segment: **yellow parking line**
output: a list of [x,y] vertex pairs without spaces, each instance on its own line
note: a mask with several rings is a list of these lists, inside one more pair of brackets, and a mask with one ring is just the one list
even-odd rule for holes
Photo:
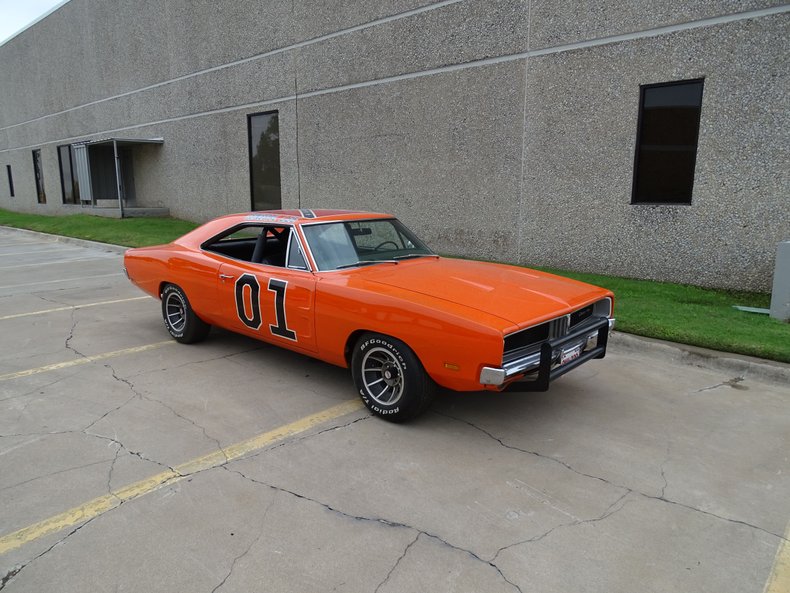
[[0,538],[0,555],[7,553],[37,539],[95,518],[117,507],[122,503],[137,498],[154,491],[166,484],[170,484],[196,472],[213,468],[258,450],[273,443],[303,432],[317,425],[333,420],[362,408],[362,403],[359,399],[347,401],[239,443],[181,464],[171,470],[165,471],[111,492],[64,512],[4,536]]
[[54,242],[27,242],[21,241],[16,243],[0,244],[0,248],[11,247],[25,246],[32,245],[50,245]]
[[[0,257],[8,257],[26,255],[38,254],[42,254],[46,253],[46,250],[38,250],[36,251],[15,252],[9,253],[0,253]],[[58,246],[58,254],[64,251],[81,250],[85,248],[80,247],[72,247]]]
[[0,375],[0,381],[15,379],[51,371],[89,363],[125,355],[146,351],[177,343],[172,340],[168,340],[151,344],[85,357],[26,370],[8,373]]
[[790,521],[785,531],[784,539],[781,543],[777,552],[771,574],[764,588],[764,593],[786,593],[790,592]]
[[29,286],[37,286],[46,284],[50,284],[66,282],[77,282],[90,279],[111,277],[114,276],[119,276],[123,275],[122,271],[121,272],[113,273],[96,275],[73,278],[69,278],[46,281],[9,285],[0,285],[0,289],[7,289],[24,287]]
[[90,257],[86,257],[67,259],[22,264],[0,267],[0,271],[20,269],[26,268],[66,264],[89,261],[104,260],[111,258],[107,256],[92,256]]
[[148,299],[153,297],[144,296],[137,297],[82,304],[78,305],[66,306],[24,313],[14,314],[4,316],[0,316],[0,321],[30,316],[46,314],[55,312],[72,310],[118,303]]

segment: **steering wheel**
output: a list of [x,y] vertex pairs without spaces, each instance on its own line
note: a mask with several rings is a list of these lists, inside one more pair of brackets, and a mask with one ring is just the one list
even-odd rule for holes
[[374,250],[380,250],[386,245],[391,244],[395,249],[399,248],[397,244],[393,241],[389,240],[381,243],[374,248]]

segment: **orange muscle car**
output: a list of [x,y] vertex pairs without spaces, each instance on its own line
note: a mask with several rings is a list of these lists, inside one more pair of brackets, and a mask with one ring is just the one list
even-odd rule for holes
[[127,250],[124,269],[133,283],[161,301],[165,326],[173,338],[186,344],[204,339],[212,324],[350,369],[362,400],[374,414],[395,422],[410,419],[426,409],[437,385],[461,391],[514,389],[524,391],[547,390],[550,381],[590,359],[603,357],[612,323],[613,294],[605,289],[538,271],[512,266],[439,257],[392,215],[334,210],[283,210],[229,215],[209,222],[167,245]]

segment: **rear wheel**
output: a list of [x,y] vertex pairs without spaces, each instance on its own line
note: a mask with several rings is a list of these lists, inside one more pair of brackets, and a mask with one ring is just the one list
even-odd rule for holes
[[402,422],[418,416],[431,404],[435,391],[435,385],[423,368],[418,358],[404,342],[381,334],[368,333],[360,337],[354,348],[351,364],[354,381],[363,401],[371,412],[389,421]]
[[162,306],[162,313],[166,328],[172,337],[180,343],[194,343],[205,339],[210,329],[210,325],[202,321],[193,311],[184,291],[178,285],[168,284],[163,290],[161,298]]

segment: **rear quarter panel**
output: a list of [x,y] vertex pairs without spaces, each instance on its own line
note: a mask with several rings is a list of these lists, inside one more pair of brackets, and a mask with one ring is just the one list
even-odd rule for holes
[[166,277],[168,250],[167,246],[128,249],[124,254],[124,266],[131,282],[148,294],[156,298],[160,298],[159,285],[162,278]]
[[201,319],[209,323],[216,324],[218,320],[216,316],[217,308],[215,304],[218,261],[198,251],[176,244],[170,244],[163,246],[129,249],[125,255],[125,266],[130,280],[145,292],[156,298],[160,298],[160,288],[167,283],[179,285],[184,291],[193,309]]

